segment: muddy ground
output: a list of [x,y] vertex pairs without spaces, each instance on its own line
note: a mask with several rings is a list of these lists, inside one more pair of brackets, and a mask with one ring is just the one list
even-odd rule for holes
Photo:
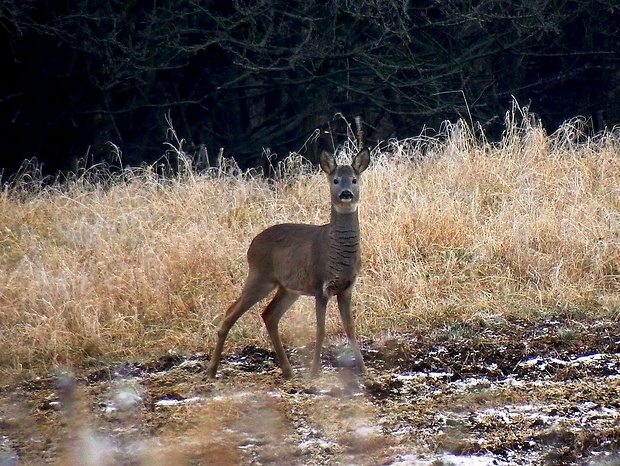
[[251,346],[226,354],[215,382],[204,378],[208,355],[167,354],[154,361],[126,362],[106,367],[72,369],[0,388],[0,466],[57,464],[114,465],[393,465],[620,465],[620,323],[616,320],[574,320],[556,317],[535,321],[507,320],[449,326],[424,334],[390,335],[364,345],[364,356],[370,373],[361,379],[349,371],[346,347],[334,339],[326,351],[323,375],[310,379],[306,368],[312,347],[290,348],[290,357],[298,371],[292,381],[283,380],[270,349]]

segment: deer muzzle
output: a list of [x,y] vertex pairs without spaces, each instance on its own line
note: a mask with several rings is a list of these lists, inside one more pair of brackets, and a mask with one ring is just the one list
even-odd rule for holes
[[352,192],[348,190],[343,190],[339,195],[339,199],[342,201],[352,201],[354,198],[354,196]]

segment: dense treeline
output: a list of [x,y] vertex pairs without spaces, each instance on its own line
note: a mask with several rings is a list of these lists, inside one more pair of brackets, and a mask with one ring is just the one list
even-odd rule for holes
[[[188,153],[207,153],[212,160],[221,146],[243,166],[258,165],[269,151],[281,157],[295,150],[304,150],[311,159],[317,146],[330,145],[342,130],[337,114],[362,117],[369,143],[418,134],[424,127],[437,129],[442,121],[462,117],[481,124],[487,135],[499,134],[513,95],[521,104],[529,103],[549,130],[576,114],[591,118],[594,129],[620,122],[620,10],[616,0],[480,0],[474,1],[340,0],[293,2],[282,0],[162,0],[157,2],[80,0],[4,0],[0,5],[0,60],[3,72],[0,88],[0,123],[3,135],[1,167],[9,174],[23,159],[36,157],[50,171],[73,168],[79,159],[127,164],[152,162],[164,155],[168,114]],[[316,128],[324,130],[318,139],[307,140]]]

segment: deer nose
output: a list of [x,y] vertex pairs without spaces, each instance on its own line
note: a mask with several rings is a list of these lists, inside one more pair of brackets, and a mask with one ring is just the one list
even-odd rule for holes
[[352,192],[348,190],[344,190],[340,193],[339,198],[341,200],[352,200],[354,196]]

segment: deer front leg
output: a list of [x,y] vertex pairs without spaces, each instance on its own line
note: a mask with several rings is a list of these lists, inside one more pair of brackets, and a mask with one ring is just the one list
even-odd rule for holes
[[325,328],[326,310],[328,299],[323,295],[315,297],[316,317],[316,322],[317,326],[316,335],[316,343],[313,360],[310,372],[311,376],[317,376],[321,369],[321,358],[323,345],[325,334]]
[[352,285],[336,296],[344,330],[354,357],[356,366],[359,373],[362,374],[366,373],[366,370],[360,348],[357,341],[355,332],[354,321],[351,311]]

